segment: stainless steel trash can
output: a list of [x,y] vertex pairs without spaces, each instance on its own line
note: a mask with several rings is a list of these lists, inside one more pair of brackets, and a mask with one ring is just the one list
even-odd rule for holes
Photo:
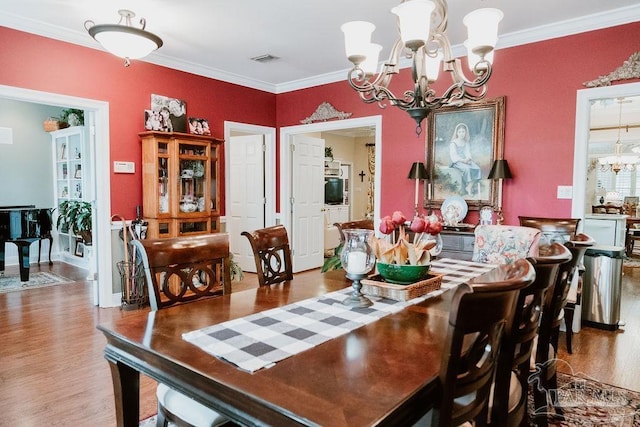
[[625,248],[621,246],[614,246],[596,245],[586,250],[584,258],[585,272],[583,277],[582,300],[582,326],[589,326],[609,330],[617,330],[620,320],[620,312],[622,265],[625,254]]

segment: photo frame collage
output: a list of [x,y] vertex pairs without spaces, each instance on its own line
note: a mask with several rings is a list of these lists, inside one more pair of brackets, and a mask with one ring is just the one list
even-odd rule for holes
[[187,133],[202,135],[211,135],[208,120],[194,117],[187,117],[186,112],[186,102],[182,100],[155,94],[151,94],[151,109],[145,110],[144,121],[145,130],[167,132],[176,132]]

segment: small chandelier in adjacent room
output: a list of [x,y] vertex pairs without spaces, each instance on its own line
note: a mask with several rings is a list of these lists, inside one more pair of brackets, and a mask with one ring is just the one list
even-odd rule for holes
[[[462,69],[460,59],[453,57],[451,44],[445,33],[448,20],[448,8],[446,0],[404,0],[390,11],[398,17],[400,37],[393,46],[388,60],[377,74],[378,56],[382,46],[370,42],[375,25],[362,21],[347,22],[341,27],[345,35],[346,56],[354,65],[348,76],[349,84],[358,92],[365,103],[378,103],[382,107],[385,100],[407,112],[417,122],[416,133],[420,135],[422,121],[431,110],[444,106],[460,106],[467,101],[475,101],[486,97],[487,83],[492,72],[493,53],[497,40],[497,27],[503,16],[501,10],[490,8],[478,9],[466,15],[462,21],[468,30],[468,38],[464,44],[467,49],[467,60],[473,76],[472,80],[467,79]],[[393,76],[399,73],[399,63],[401,54],[412,58],[412,71],[413,85],[398,97],[391,92],[389,86]],[[430,85],[437,80],[440,68],[449,74],[454,82],[439,97]]]
[[619,118],[618,135],[617,140],[614,146],[615,154],[610,156],[601,157],[598,160],[600,170],[604,172],[612,170],[617,175],[620,171],[625,170],[631,171],[635,170],[640,160],[639,156],[633,155],[623,155],[622,153],[623,147],[620,136],[622,125],[622,105],[624,98],[619,98],[618,101],[620,105],[619,114]]
[[144,18],[140,19],[141,28],[133,27],[131,19],[135,17],[135,13],[124,9],[117,11],[120,15],[120,21],[116,24],[106,24],[96,25],[93,21],[89,20],[85,21],[84,25],[89,34],[103,46],[106,50],[115,55],[125,59],[125,66],[130,66],[130,59],[139,59],[146,56],[163,45],[163,41],[158,36],[145,30],[146,22]]

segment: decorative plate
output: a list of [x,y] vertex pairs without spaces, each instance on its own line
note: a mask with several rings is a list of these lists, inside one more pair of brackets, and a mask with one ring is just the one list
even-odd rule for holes
[[460,196],[451,196],[446,198],[442,204],[441,209],[442,216],[446,212],[449,206],[454,206],[459,213],[459,222],[462,222],[466,216],[468,212],[468,206],[465,200]]

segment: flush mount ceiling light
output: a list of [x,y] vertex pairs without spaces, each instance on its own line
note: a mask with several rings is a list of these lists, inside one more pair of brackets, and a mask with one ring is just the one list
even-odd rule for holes
[[[443,106],[460,106],[467,101],[476,101],[485,97],[487,89],[486,85],[492,72],[491,64],[497,39],[497,27],[503,16],[501,10],[490,8],[478,9],[466,15],[462,21],[468,30],[468,39],[464,44],[467,49],[467,61],[474,76],[473,80],[467,79],[462,70],[460,59],[453,57],[451,45],[445,33],[448,20],[448,8],[446,0],[404,0],[390,11],[397,16],[400,36],[392,48],[390,56],[377,75],[378,55],[382,46],[370,42],[372,32],[376,28],[373,24],[362,21],[347,22],[341,27],[345,35],[345,45],[347,57],[354,65],[348,76],[349,83],[358,92],[365,103],[378,103],[382,108],[385,100],[407,112],[417,122],[416,133],[420,135],[422,121],[430,111]],[[393,76],[399,73],[399,62],[401,53],[412,59],[412,70],[413,86],[404,92],[401,97],[395,96],[389,88]],[[454,82],[439,97],[436,92],[430,85],[437,80],[440,67],[449,74]]]
[[146,22],[144,18],[140,19],[141,28],[137,28],[132,25],[132,19],[136,15],[131,11],[122,9],[117,12],[120,14],[120,21],[116,24],[106,24],[96,25],[93,21],[89,20],[85,21],[84,26],[91,36],[96,40],[109,52],[117,56],[125,59],[125,66],[130,66],[130,59],[139,59],[145,57],[163,45],[163,41],[158,36],[145,30]]

